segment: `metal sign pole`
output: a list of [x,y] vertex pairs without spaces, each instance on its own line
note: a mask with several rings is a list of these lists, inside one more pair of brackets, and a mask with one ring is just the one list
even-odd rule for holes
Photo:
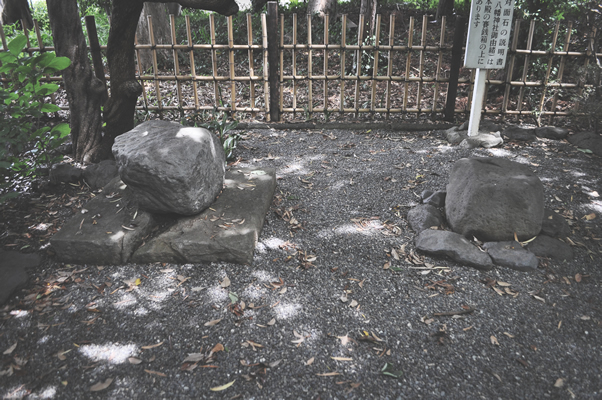
[[487,70],[478,68],[476,68],[475,79],[473,91],[473,96],[471,106],[469,123],[468,132],[468,136],[474,136],[478,135],[479,128],[484,96],[485,94],[485,85]]

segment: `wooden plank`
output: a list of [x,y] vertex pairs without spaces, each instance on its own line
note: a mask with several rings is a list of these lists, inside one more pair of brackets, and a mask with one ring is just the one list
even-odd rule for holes
[[194,57],[194,51],[192,48],[192,38],[190,20],[190,18],[187,14],[185,17],[186,22],[187,40],[190,47],[189,55],[192,83],[194,100],[195,110],[198,110],[200,106],[199,101],[197,82],[196,77],[197,79]]
[[280,121],[279,92],[279,67],[278,63],[279,59],[278,38],[278,3],[274,1],[268,2],[267,26],[268,48],[269,65],[270,117],[270,121],[275,122]]
[[[533,19],[530,23],[527,45],[527,50],[532,50],[533,39],[535,26],[535,22]],[[526,83],[527,79],[528,70],[530,65],[530,54],[526,54],[524,59],[523,72],[521,81]],[[519,93],[517,104],[517,110],[520,111],[522,110],[522,104],[524,96],[525,87],[521,87]]]
[[[393,72],[393,54],[392,49],[388,49],[388,57],[387,74],[389,79],[386,82],[386,108],[388,111],[391,107],[391,101],[392,79],[391,79]],[[395,28],[396,14],[391,13],[390,17],[389,26],[389,46],[392,48],[394,45],[394,36]],[[388,119],[390,118],[390,114],[391,113],[387,112],[386,117]]]
[[[183,107],[184,105],[182,94],[182,88],[180,80],[178,79],[180,74],[180,70],[177,50],[174,46],[173,52],[174,64],[174,71],[176,78],[176,84],[178,103],[180,107]],[[173,45],[177,44],[176,37],[175,24],[175,20],[174,15],[170,15],[171,40],[172,44]]]
[[411,68],[411,56],[413,44],[414,17],[412,16],[410,20],[408,32],[408,49],[406,59],[405,82],[403,104],[403,109],[406,110],[408,101],[409,81],[410,74]]
[[345,71],[346,63],[346,52],[345,48],[346,40],[347,20],[347,16],[345,13],[342,17],[341,47],[341,51],[340,55],[341,59],[340,66],[340,99],[339,112],[343,113],[345,105],[345,81],[346,69]]
[[[568,26],[566,32],[564,46],[563,50],[568,53],[569,50],[572,31],[573,22],[569,20]],[[560,63],[556,81],[562,83],[563,78],[564,70],[566,60],[566,56],[562,55],[560,58]],[[552,112],[556,112],[557,103],[558,99],[558,91],[555,91],[554,96],[552,103]],[[554,114],[549,117],[549,124],[553,124],[553,118]]]
[[323,63],[323,67],[325,79],[323,83],[324,110],[324,116],[327,121],[328,119],[328,78],[327,80],[328,72],[328,58],[329,26],[329,15],[325,13],[324,18],[324,44],[326,47],[323,52],[324,58]]
[[375,40],[373,54],[374,61],[373,64],[372,78],[372,83],[371,104],[370,109],[374,112],[375,108],[377,80],[379,63],[379,52],[378,48],[380,41],[381,20],[381,16],[379,13],[376,17],[375,26],[376,24],[375,36]]
[[[254,62],[254,58],[252,46],[253,44],[252,17],[253,14],[247,13],[247,37],[249,48],[248,52],[249,64],[249,77],[255,77]],[[255,84],[251,79],[249,83],[250,93],[250,108],[253,109],[255,108]],[[257,114],[252,111],[251,116],[254,120]]]
[[221,99],[220,90],[217,78],[218,77],[217,56],[217,52],[215,48],[216,41],[215,32],[215,22],[214,15],[213,12],[210,16],[210,37],[212,48],[211,54],[212,62],[212,67],[214,82],[214,108],[222,104]]
[[228,42],[229,48],[228,52],[229,60],[229,76],[231,84],[230,87],[230,105],[232,112],[232,117],[236,111],[236,88],[234,55],[233,42],[234,41],[233,34],[233,20],[231,15],[227,17]]

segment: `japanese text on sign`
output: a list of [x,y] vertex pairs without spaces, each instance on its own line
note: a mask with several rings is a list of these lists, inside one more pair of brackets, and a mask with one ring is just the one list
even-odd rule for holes
[[505,65],[510,37],[514,4],[514,0],[472,0],[465,57],[465,67],[470,68],[493,69],[502,69]]

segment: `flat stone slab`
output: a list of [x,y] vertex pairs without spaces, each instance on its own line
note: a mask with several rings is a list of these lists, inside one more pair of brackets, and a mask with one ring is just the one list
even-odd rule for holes
[[131,261],[138,263],[160,262],[177,263],[229,262],[241,264],[251,264],[255,248],[264,223],[265,216],[269,209],[276,186],[276,175],[274,169],[237,169],[226,172],[224,190],[210,207],[198,215],[180,218],[170,228],[149,240],[133,254]]
[[63,262],[98,265],[127,263],[134,250],[143,242],[143,238],[148,235],[156,224],[155,220],[150,213],[140,210],[129,198],[126,185],[117,176],[98,195],[87,203],[82,209],[82,213],[75,215],[51,238],[50,242],[59,260]]

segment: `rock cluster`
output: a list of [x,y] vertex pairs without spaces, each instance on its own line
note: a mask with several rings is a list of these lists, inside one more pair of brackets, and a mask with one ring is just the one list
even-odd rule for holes
[[[573,256],[571,246],[556,238],[566,238],[571,230],[563,217],[544,207],[543,186],[537,177],[524,165],[501,158],[472,158],[460,160],[454,165],[446,191],[431,192],[426,190],[422,195],[423,203],[408,212],[408,222],[417,235],[415,239],[416,248],[429,254],[446,256],[462,264],[485,270],[491,269],[495,265],[506,267],[521,271],[536,271],[538,264],[537,256],[569,261]],[[443,230],[444,225],[450,226],[451,231]],[[439,208],[445,209],[445,219]],[[527,242],[520,244],[516,239]],[[433,198],[445,201],[436,202]]]

